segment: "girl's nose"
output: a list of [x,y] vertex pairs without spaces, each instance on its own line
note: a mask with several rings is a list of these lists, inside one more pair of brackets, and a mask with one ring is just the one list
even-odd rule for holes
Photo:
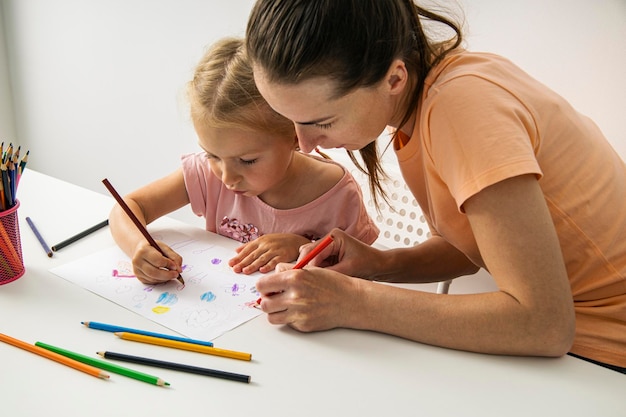
[[231,189],[235,188],[239,181],[239,177],[236,172],[236,171],[228,167],[224,164],[222,167],[221,178],[222,183],[228,188]]

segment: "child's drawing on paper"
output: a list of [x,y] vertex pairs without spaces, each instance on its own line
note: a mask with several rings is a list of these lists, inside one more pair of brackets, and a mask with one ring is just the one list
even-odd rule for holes
[[235,274],[223,260],[232,257],[232,251],[216,244],[221,238],[208,234],[205,241],[195,240],[184,234],[172,231],[155,234],[155,238],[166,242],[180,253],[184,261],[183,276],[187,285],[182,285],[176,280],[157,285],[145,285],[135,278],[130,260],[119,248],[115,247],[102,251],[66,265],[52,269],[52,272],[91,291],[188,337],[210,340],[260,314],[254,307],[258,294],[255,287],[256,275]]

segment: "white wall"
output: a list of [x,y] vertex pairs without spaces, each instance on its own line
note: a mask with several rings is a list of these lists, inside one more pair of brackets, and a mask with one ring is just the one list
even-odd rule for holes
[[5,141],[9,142],[16,138],[11,87],[7,63],[6,62],[6,48],[5,35],[3,26],[3,22],[1,18],[2,14],[2,3],[0,3],[0,141]]
[[[3,56],[0,44],[0,132],[3,140],[16,142],[32,151],[28,167],[106,194],[101,181],[106,176],[122,194],[178,168],[180,153],[196,150],[196,138],[188,120],[186,106],[181,97],[186,82],[206,46],[222,36],[243,35],[252,0],[53,0],[1,0],[7,53]],[[626,130],[623,126],[626,94],[626,2],[622,0],[534,0],[514,1],[492,0],[461,0],[466,13],[468,33],[467,42],[470,49],[491,51],[505,55],[571,101],[580,111],[593,117],[622,156],[626,159]],[[193,219],[187,209],[174,216],[186,220]],[[10,72],[10,91],[6,82],[7,61]]]

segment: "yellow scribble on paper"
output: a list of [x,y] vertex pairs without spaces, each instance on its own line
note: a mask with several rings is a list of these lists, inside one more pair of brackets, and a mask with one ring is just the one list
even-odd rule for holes
[[170,308],[165,306],[157,306],[153,308],[152,311],[157,314],[163,314],[169,312]]

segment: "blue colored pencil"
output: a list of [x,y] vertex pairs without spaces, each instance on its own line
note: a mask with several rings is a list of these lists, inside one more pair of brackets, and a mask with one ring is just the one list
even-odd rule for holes
[[48,256],[48,257],[52,257],[53,253],[49,246],[47,244],[30,218],[31,217],[26,217],[26,220],[30,227],[33,232],[39,241],[41,245],[46,252]]
[[125,327],[90,321],[85,322],[80,322],[87,327],[94,329],[112,332],[125,332],[160,338],[201,345],[213,347],[213,343],[208,341],[204,341],[175,336],[140,330]]

